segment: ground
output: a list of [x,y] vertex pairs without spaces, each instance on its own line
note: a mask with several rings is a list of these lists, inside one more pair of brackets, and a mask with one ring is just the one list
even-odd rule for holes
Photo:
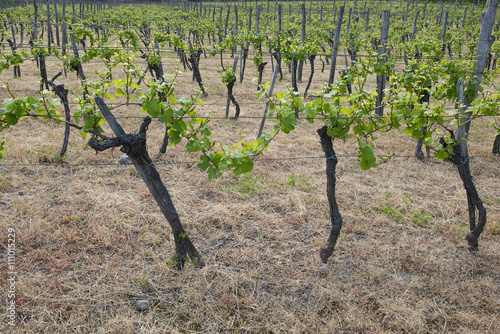
[[[484,119],[472,124],[470,146],[472,174],[489,216],[477,254],[468,252],[464,238],[468,230],[467,200],[457,170],[449,163],[427,159],[422,162],[412,157],[415,143],[402,133],[378,136],[376,152],[396,151],[395,158],[373,170],[360,171],[354,142],[333,142],[339,158],[337,196],[344,223],[337,249],[327,265],[320,264],[319,249],[329,235],[328,203],[326,197],[325,163],[316,131],[321,125],[299,120],[298,130],[288,135],[280,134],[263,157],[256,160],[254,172],[236,178],[229,174],[209,183],[207,175],[196,167],[196,157],[183,151],[180,146],[170,148],[165,156],[155,158],[155,165],[169,190],[185,228],[207,263],[202,270],[189,264],[179,272],[172,262],[174,245],[169,226],[134,167],[117,164],[121,153],[117,150],[95,154],[76,131],[72,131],[69,150],[61,163],[48,163],[62,145],[63,127],[30,119],[1,134],[7,141],[0,182],[1,273],[7,273],[7,229],[16,230],[16,325],[9,327],[5,306],[8,284],[0,286],[1,303],[0,332],[31,333],[199,333],[390,333],[493,333],[500,332],[500,213],[499,158],[490,154],[494,131]],[[246,79],[233,90],[244,117],[237,121],[224,120],[226,92],[218,73],[219,59],[201,58],[201,72],[208,94],[201,112],[211,110],[219,120],[210,122],[215,135],[230,145],[256,136],[264,104],[256,102],[255,66],[247,61]],[[9,69],[0,78],[8,81],[16,96],[37,89],[37,70],[34,63],[22,64],[23,78],[14,79]],[[148,148],[152,157],[158,152],[164,128],[154,120],[148,132]],[[194,92],[198,87],[187,70],[178,78],[177,97]],[[74,100],[80,85],[73,72],[57,80],[66,84]],[[138,132],[141,118],[119,118],[127,132]],[[114,110],[117,116],[143,116],[135,105]],[[328,74],[317,70],[311,92],[320,88]],[[179,61],[173,55],[163,58],[165,70],[172,72]],[[60,70],[60,61],[48,61],[49,78]],[[135,301],[149,299],[150,307],[144,312],[137,311]],[[98,66],[92,63],[83,67],[89,77]],[[268,63],[263,80],[270,80],[272,72]],[[304,91],[308,74],[306,66],[300,91]],[[277,90],[289,82],[288,74]],[[2,89],[2,99],[8,96]]]

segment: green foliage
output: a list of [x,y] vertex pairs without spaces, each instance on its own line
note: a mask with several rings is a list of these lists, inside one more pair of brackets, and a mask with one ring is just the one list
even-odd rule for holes
[[170,145],[177,145],[184,141],[186,150],[193,153],[201,153],[200,161],[197,166],[207,172],[209,179],[219,178],[224,170],[232,170],[235,176],[251,171],[253,167],[253,159],[268,147],[269,142],[275,137],[267,133],[255,141],[249,142],[242,141],[231,147],[225,147],[219,142],[211,138],[212,133],[208,126],[211,117],[201,117],[197,115],[196,106],[203,103],[194,94],[189,97],[176,98],[174,93],[175,81],[176,76],[164,81],[148,82],[148,90],[143,92],[140,97],[142,105],[142,110],[152,117],[156,118],[170,128],[168,132]]
[[228,69],[221,74],[222,83],[228,85],[236,81],[236,76],[233,70],[232,69]]
[[303,191],[307,191],[311,189],[312,185],[310,184],[309,177],[306,176],[301,174],[297,175],[293,173],[286,179],[286,184],[290,186],[291,187],[295,187]]
[[87,100],[85,101],[80,101],[80,107],[75,110],[74,115],[75,124],[79,124],[83,123],[80,132],[83,138],[86,138],[88,132],[104,132],[102,126],[105,122],[102,114],[100,110],[96,106],[93,100]]
[[403,211],[405,209],[402,207],[395,207],[388,205],[384,205],[386,206],[382,206],[379,208],[379,212],[390,216],[391,217],[396,221],[399,222],[401,222],[403,217],[401,213],[402,209]]
[[413,222],[418,225],[424,227],[425,227],[428,225],[432,218],[432,216],[428,215],[424,215],[419,212],[418,210],[414,210],[413,213]]
[[[3,129],[7,129],[17,124],[21,120],[28,116],[40,117],[43,120],[51,119],[60,124],[57,108],[60,104],[58,100],[48,97],[51,93],[47,91],[42,91],[40,99],[32,96],[23,96],[19,98],[14,97],[9,88],[9,84],[5,84],[5,87],[11,96],[11,98],[4,101],[0,110],[0,133]],[[4,140],[0,138],[0,159],[2,158],[4,153],[5,153]]]
[[262,190],[262,183],[256,175],[252,173],[248,173],[244,175],[231,181],[222,183],[221,186],[225,188],[231,192],[239,195],[244,197],[251,194],[256,194]]
[[[42,91],[42,97],[38,99],[32,96],[23,96],[19,98],[15,98],[11,93],[12,99],[7,99],[3,102],[3,106],[0,110],[0,131],[15,125],[22,119],[28,115],[33,116],[37,116],[51,118],[58,121],[57,114],[58,116],[57,107],[60,103],[55,99],[46,97],[51,93],[47,91]],[[10,91],[7,84],[6,88]]]

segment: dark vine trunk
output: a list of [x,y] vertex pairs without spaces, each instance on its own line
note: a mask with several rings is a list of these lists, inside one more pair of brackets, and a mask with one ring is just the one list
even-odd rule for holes
[[304,100],[307,96],[307,94],[309,89],[312,82],[313,77],[315,69],[314,66],[314,62],[316,55],[312,54],[310,54],[308,58],[310,63],[311,69],[311,71],[306,88],[304,94]]
[[189,42],[189,47],[190,45],[191,52],[190,56],[188,60],[191,64],[192,69],[194,78],[197,82],[202,92],[203,96],[208,96],[208,95],[205,90],[204,87],[198,65],[199,64],[198,59],[199,61],[199,54],[195,54],[191,44],[191,42]]
[[[183,67],[185,71],[188,65],[187,63],[185,54],[183,50],[179,48],[175,47],[174,48],[174,49],[179,57],[183,66]],[[191,68],[190,69],[191,71]]]
[[326,157],[326,167],[327,189],[327,196],[329,204],[329,209],[331,224],[332,224],[331,231],[327,244],[320,249],[320,256],[323,263],[327,263],[328,259],[333,254],[342,226],[343,220],[337,204],[335,191],[336,183],[336,166],[338,162],[338,159],[333,148],[333,139],[327,133],[327,127],[325,126],[317,130],[317,132],[320,138],[321,145]]
[[[464,187],[466,191],[468,206],[470,232],[467,234],[466,239],[469,245],[469,249],[475,252],[478,248],[478,240],[485,227],[486,221],[486,209],[485,209],[482,201],[479,196],[471,175],[468,157],[464,158],[461,153],[460,145],[455,145],[453,148],[453,155],[449,160],[456,165]],[[477,214],[477,220],[476,217],[476,212]]]
[[[417,142],[417,143],[415,151],[415,155],[418,159],[422,160],[426,157],[425,156],[422,150],[424,143],[420,138]],[[429,103],[430,99],[430,91],[431,87],[428,87],[429,90],[425,90],[425,92],[420,96],[419,103]],[[422,133],[422,137],[426,137],[426,131],[427,131],[426,127],[422,127],[421,129]],[[427,157],[430,158],[430,147],[426,146],[426,149]]]
[[[17,48],[15,44],[15,39],[13,42],[11,39],[7,39],[7,43],[8,42],[10,47],[11,47],[12,52],[13,56],[17,51]],[[15,65],[13,69],[14,73],[14,77],[21,77],[20,65]]]
[[120,150],[128,155],[140,175],[172,228],[176,250],[176,265],[178,269],[182,269],[186,262],[190,260],[198,267],[204,267],[204,262],[201,256],[187,235],[181,224],[180,219],[170,196],[161,179],[148,153],[146,143],[146,131],[151,121],[151,117],[145,117],[141,126],[138,134],[126,134],[109,109],[100,97],[96,97],[95,100],[114,133],[117,137],[102,141],[91,139],[88,144],[99,153],[109,148],[121,147]]
[[60,153],[59,155],[53,158],[54,160],[58,159],[62,159],[66,152],[69,140],[70,126],[69,122],[71,121],[70,115],[70,111],[68,99],[68,90],[64,88],[64,84],[56,85],[55,86],[54,82],[63,72],[59,72],[58,74],[51,79],[48,83],[51,87],[54,93],[59,97],[64,108],[66,124],[65,125],[65,131],[64,138]]
[[267,62],[262,62],[258,67],[258,83],[257,90],[259,90],[262,82],[262,78],[264,69],[267,64]]
[[[228,93],[228,97],[235,107],[235,109],[236,107],[235,116],[231,119],[236,120],[239,118],[240,112],[240,108],[238,103],[235,98],[233,94],[233,88],[236,81],[236,79],[229,84],[227,84]],[[228,117],[228,113],[229,105],[228,103],[226,113],[226,118]]]
[[283,75],[281,67],[281,53],[277,52],[273,52],[272,55],[274,58],[278,67],[279,72],[280,76],[280,82],[283,78]]
[[[348,69],[339,71],[339,74],[340,78],[344,80],[349,71],[349,67]],[[352,84],[347,81],[346,82],[346,87],[349,95],[353,94],[352,93]],[[352,104],[352,102],[349,103]]]
[[42,81],[40,85],[40,90],[43,90],[43,87],[48,90],[48,81],[47,74],[46,70],[45,57],[43,54],[39,54],[38,56],[40,67],[40,73]]
[[500,154],[500,133],[496,135],[495,140],[493,146],[492,153],[495,154]]

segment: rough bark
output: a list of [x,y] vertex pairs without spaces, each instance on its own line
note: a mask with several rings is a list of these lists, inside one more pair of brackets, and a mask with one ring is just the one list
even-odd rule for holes
[[236,78],[234,81],[227,85],[228,92],[228,96],[231,102],[232,102],[236,109],[234,117],[233,116],[232,120],[237,120],[240,114],[240,108],[238,103],[235,98],[233,94],[233,88],[236,81]]
[[336,166],[338,162],[338,159],[333,148],[333,139],[327,133],[327,127],[325,126],[317,130],[320,139],[321,145],[326,157],[327,194],[329,205],[329,209],[331,224],[332,224],[331,231],[327,244],[320,249],[320,256],[323,263],[327,263],[328,259],[333,253],[342,227],[343,220],[337,204],[335,191],[336,181]]
[[[467,234],[466,239],[469,245],[469,249],[475,252],[478,248],[478,240],[485,227],[486,221],[486,210],[481,199],[480,198],[471,175],[468,155],[465,159],[462,154],[462,149],[458,142],[453,148],[453,154],[449,159],[457,168],[464,187],[466,192],[468,204],[469,220],[470,232]],[[442,142],[444,146],[444,141],[442,141]],[[476,212],[477,214],[477,220],[476,217]]]
[[58,159],[62,159],[66,152],[69,140],[70,129],[70,125],[69,123],[71,119],[70,116],[70,111],[68,99],[68,90],[64,88],[64,84],[55,85],[54,81],[63,73],[59,72],[58,74],[51,79],[48,83],[51,87],[54,93],[59,97],[62,104],[63,104],[65,115],[66,124],[65,125],[65,131],[63,143],[59,155],[53,158],[54,160]]
[[[7,43],[8,41],[10,48],[11,46],[12,54],[14,54],[17,52],[17,48],[15,44],[15,39],[13,42],[11,39],[7,39]],[[14,73],[14,77],[21,77],[20,65],[15,65],[13,68]]]
[[98,152],[115,147],[121,147],[120,150],[128,155],[172,228],[176,250],[176,267],[181,270],[188,260],[192,261],[196,267],[204,267],[204,261],[182,227],[179,216],[168,192],[162,181],[160,176],[150,158],[146,146],[146,131],[151,121],[151,117],[145,117],[141,126],[138,134],[126,134],[114,117],[101,98],[96,97],[95,100],[116,136],[108,140],[100,141],[93,139],[89,140],[89,145]]
[[311,67],[311,71],[306,88],[304,94],[304,100],[307,96],[307,94],[311,84],[315,69],[314,66],[314,62],[316,55],[312,54],[310,54],[308,58],[309,58],[310,65]]
[[342,19],[344,12],[344,6],[341,6],[339,12],[336,26],[334,42],[333,41],[332,52],[332,60],[331,64],[329,77],[328,81],[328,85],[330,88],[334,81],[334,79],[336,64],[337,59],[338,47],[340,36],[340,32],[342,23]]
[[[230,101],[231,102],[232,102],[236,109],[235,116],[231,119],[236,120],[237,120],[239,116],[240,112],[240,107],[233,94],[233,89],[236,82],[236,73],[234,79],[229,83],[226,84],[227,90],[228,88],[228,93],[226,107],[226,112],[225,116],[226,120],[228,118]],[[239,56],[236,56],[233,63],[232,70],[234,74],[235,72],[238,61]]]
[[[390,15],[390,11],[384,10],[382,16],[381,39],[379,45],[379,52],[380,62],[385,62],[387,57],[386,53],[387,51],[387,45]],[[377,95],[376,110],[376,114],[383,117],[384,111],[384,107],[382,104],[384,97],[384,90],[387,77],[384,73],[377,76]]]
[[493,146],[492,153],[495,154],[500,154],[500,134],[497,134],[495,138],[495,140]]
[[[426,157],[425,156],[422,150],[424,143],[420,138],[417,142],[417,143],[415,151],[415,155],[418,159],[422,160]],[[422,103],[429,103],[430,99],[430,92],[431,91],[427,90],[420,96],[419,102]],[[422,132],[422,137],[425,137],[427,128],[423,127],[421,128]],[[430,158],[430,149],[427,145],[426,148],[427,157]],[[432,87],[428,87],[429,90]]]
[[48,90],[48,81],[47,76],[45,59],[45,55],[41,54],[38,55],[38,56],[40,67],[40,73],[42,81],[41,80],[40,90],[44,89],[43,88],[44,85],[46,90]]
[[262,82],[263,70],[264,72],[265,67],[267,64],[267,62],[262,62],[258,67],[258,79],[257,92],[260,88],[260,86]]
[[189,42],[189,46],[191,51],[190,56],[188,60],[191,64],[192,69],[193,71],[193,75],[197,82],[203,95],[204,96],[208,96],[204,88],[204,86],[202,82],[201,73],[200,73],[197,59],[199,59],[199,58],[194,52],[191,42]]

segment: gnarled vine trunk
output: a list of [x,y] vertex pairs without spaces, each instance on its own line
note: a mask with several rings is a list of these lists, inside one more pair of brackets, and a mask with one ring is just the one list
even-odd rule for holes
[[[480,198],[471,176],[468,156],[464,159],[461,149],[461,145],[455,145],[453,148],[453,156],[448,159],[456,165],[466,193],[468,205],[469,217],[469,223],[470,231],[466,237],[469,247],[472,251],[476,251],[478,248],[478,240],[485,227],[486,221],[486,210],[481,199]],[[477,213],[477,220],[476,217],[476,211]]]
[[331,231],[327,244],[320,249],[320,256],[323,263],[327,263],[328,259],[333,253],[342,227],[343,220],[338,207],[335,191],[336,183],[336,167],[338,160],[333,147],[333,138],[327,135],[327,127],[325,126],[317,130],[317,132],[320,138],[321,145],[326,157],[327,194],[329,205],[329,209],[331,224],[332,224]]
[[495,140],[493,146],[492,153],[495,154],[500,154],[500,134],[497,134],[495,138]]
[[168,192],[148,153],[146,145],[146,131],[151,121],[151,117],[145,117],[141,126],[138,134],[126,134],[104,102],[99,96],[94,99],[116,136],[117,137],[102,141],[91,139],[88,144],[98,152],[115,147],[121,147],[121,151],[127,154],[133,163],[138,172],[172,228],[176,250],[176,257],[175,259],[177,268],[181,269],[188,260],[191,260],[196,267],[204,267],[204,261],[182,227],[179,216]]

